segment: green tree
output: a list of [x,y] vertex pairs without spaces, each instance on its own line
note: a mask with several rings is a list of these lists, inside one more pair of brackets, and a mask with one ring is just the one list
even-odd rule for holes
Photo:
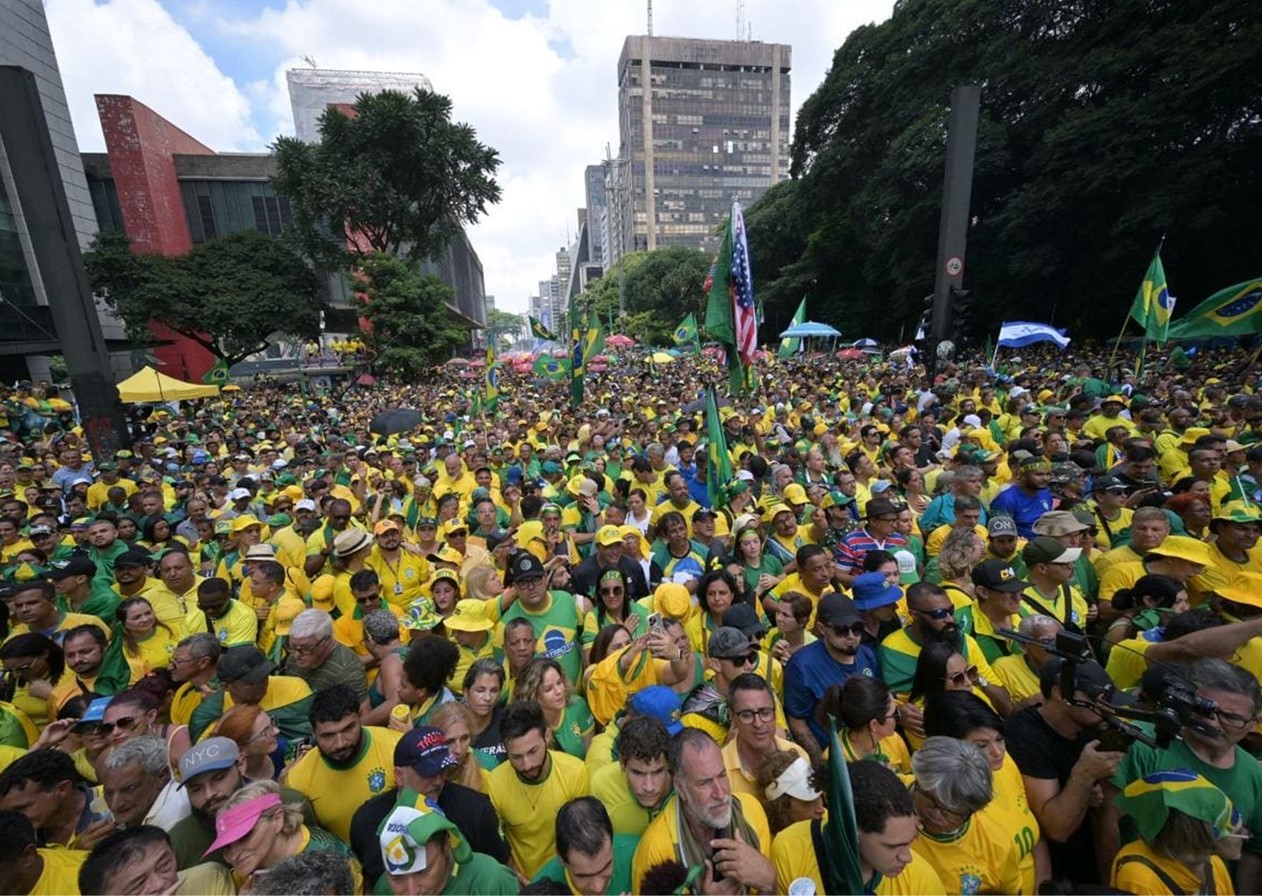
[[479,142],[472,126],[451,120],[452,104],[448,97],[418,88],[412,95],[393,90],[359,96],[350,115],[331,108],[319,118],[320,142],[312,144],[291,137],[279,137],[273,145],[277,166],[273,188],[290,199],[294,220],[290,233],[308,256],[333,269],[345,269],[372,253],[386,253],[417,261],[437,257],[466,225],[476,222],[502,195],[494,176],[500,163],[496,150]]
[[[1254,276],[1262,242],[1252,217],[1262,194],[1262,117],[1257,114],[1257,74],[1262,68],[1262,19],[1248,0],[1123,0],[1117,3],[1012,3],[999,0],[901,0],[886,23],[858,28],[837,51],[824,83],[806,100],[799,115],[792,149],[795,187],[772,191],[748,212],[751,253],[760,296],[794,306],[811,283],[811,317],[835,323],[850,334],[892,337],[915,326],[921,298],[932,290],[950,90],[959,83],[983,84],[965,282],[977,303],[980,326],[990,330],[1000,319],[1050,320],[1080,337],[1115,334],[1161,234],[1167,237],[1162,259],[1182,309],[1224,285]],[[792,240],[765,248],[767,234],[788,233]]]
[[494,330],[500,339],[500,344],[505,346],[510,345],[522,338],[526,331],[526,323],[523,316],[498,309],[493,309],[487,313],[487,326],[489,330]]
[[620,277],[624,278],[626,318],[620,327],[624,332],[641,342],[656,345],[673,345],[673,330],[689,312],[703,315],[706,298],[701,288],[712,260],[705,252],[685,247],[673,246],[646,252],[628,254],[593,284],[579,299],[583,308],[594,305],[602,320],[617,319],[619,304]]
[[120,314],[130,338],[143,342],[152,338],[148,325],[153,320],[201,345],[230,365],[266,348],[282,335],[306,339],[318,337],[320,312],[325,306],[321,298],[319,279],[304,260],[280,242],[252,230],[205,241],[186,255],[172,257],[133,253],[127,236],[117,231],[101,231],[84,257],[93,291]]
[[374,356],[374,364],[398,375],[415,378],[448,358],[452,350],[468,342],[468,331],[449,314],[448,305],[454,306],[455,292],[435,276],[421,274],[414,265],[392,255],[379,253],[364,260],[361,266],[363,280],[360,286],[367,300],[363,307],[363,315],[369,324],[369,331],[362,335],[365,343]]

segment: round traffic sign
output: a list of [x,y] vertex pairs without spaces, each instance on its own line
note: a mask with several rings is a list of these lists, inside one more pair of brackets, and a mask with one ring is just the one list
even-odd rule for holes
[[957,276],[962,272],[963,264],[962,259],[958,256],[953,256],[947,259],[945,266],[946,273],[950,276]]

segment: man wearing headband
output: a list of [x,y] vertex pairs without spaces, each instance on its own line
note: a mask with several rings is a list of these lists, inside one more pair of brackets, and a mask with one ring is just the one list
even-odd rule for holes
[[510,869],[490,857],[472,850],[457,828],[440,812],[434,810],[413,791],[401,791],[399,802],[382,824],[379,835],[388,892],[402,896],[450,893],[508,896],[519,892],[519,882]]
[[1053,509],[1052,496],[1048,487],[1051,471],[1050,463],[1042,456],[1028,454],[1018,459],[1017,480],[998,494],[990,506],[990,515],[1008,514],[1015,520],[1019,534],[1029,540],[1035,536],[1033,527],[1038,518]]

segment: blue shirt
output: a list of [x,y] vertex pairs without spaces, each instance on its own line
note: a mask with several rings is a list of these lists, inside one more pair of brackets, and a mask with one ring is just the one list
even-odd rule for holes
[[1018,485],[1010,485],[996,496],[991,505],[991,515],[1009,515],[1015,520],[1019,535],[1030,540],[1036,536],[1032,527],[1039,517],[1053,509],[1052,496],[1049,489],[1041,489],[1033,495],[1027,495]]
[[695,467],[693,473],[685,476],[689,492],[691,499],[706,509],[711,509],[711,504],[708,492],[708,487],[706,482],[699,481],[696,477]]
[[830,687],[843,684],[851,675],[860,674],[880,678],[876,652],[866,644],[860,646],[853,664],[848,665],[838,662],[828,652],[825,642],[820,639],[800,649],[792,655],[784,671],[784,707],[787,716],[806,721],[817,742],[822,745],[828,743],[828,734],[815,719],[815,709]]

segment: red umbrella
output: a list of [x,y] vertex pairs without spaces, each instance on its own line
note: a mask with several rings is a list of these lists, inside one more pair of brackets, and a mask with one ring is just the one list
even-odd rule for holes
[[848,348],[837,352],[837,358],[844,360],[859,360],[864,358],[865,354],[862,350],[854,348]]
[[605,338],[605,344],[617,347],[627,347],[635,345],[636,341],[630,337],[622,334],[614,334]]
[[365,373],[358,376],[355,381],[355,384],[365,386],[371,386],[375,384],[376,378],[372,375],[368,373]]

